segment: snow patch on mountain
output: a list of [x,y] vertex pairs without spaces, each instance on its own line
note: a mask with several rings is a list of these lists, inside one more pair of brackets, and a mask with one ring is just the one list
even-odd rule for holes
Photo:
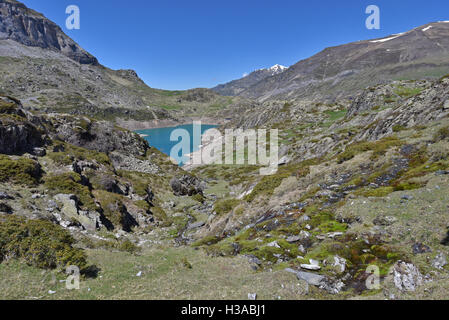
[[395,36],[383,39],[370,41],[372,43],[381,43],[386,42],[397,38],[401,35],[395,35]]

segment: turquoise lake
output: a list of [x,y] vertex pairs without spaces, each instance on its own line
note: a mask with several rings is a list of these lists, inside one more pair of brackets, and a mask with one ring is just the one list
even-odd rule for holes
[[[186,125],[182,125],[174,127],[167,127],[141,130],[137,130],[136,133],[146,136],[143,137],[148,141],[151,146],[159,150],[165,154],[169,156],[172,148],[181,141],[170,141],[170,137],[173,131],[177,129],[183,129],[189,132],[190,138],[190,146],[191,150],[185,154],[191,153],[199,149],[199,144],[195,145],[193,143],[193,124]],[[212,128],[219,127],[216,125],[201,125],[201,134]],[[182,161],[179,165],[183,165],[188,158],[184,157]]]

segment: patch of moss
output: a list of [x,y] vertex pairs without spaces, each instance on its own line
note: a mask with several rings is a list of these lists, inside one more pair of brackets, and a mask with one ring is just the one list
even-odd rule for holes
[[424,90],[421,88],[413,88],[402,86],[398,86],[394,91],[397,95],[403,98],[409,98],[417,95],[421,93]]
[[364,188],[366,189],[361,189],[355,192],[356,195],[367,197],[384,197],[395,191],[394,188],[395,187],[388,186],[386,187],[382,187],[374,189],[370,189]]
[[343,110],[333,111],[327,111],[325,112],[328,116],[331,122],[334,122],[345,117],[347,113],[348,110],[346,109],[341,109]]
[[407,128],[401,125],[394,125],[392,128],[393,132],[399,132],[407,129]]
[[218,243],[221,239],[220,237],[214,236],[207,236],[203,238],[196,241],[191,245],[194,247],[199,247],[205,245],[212,245]]

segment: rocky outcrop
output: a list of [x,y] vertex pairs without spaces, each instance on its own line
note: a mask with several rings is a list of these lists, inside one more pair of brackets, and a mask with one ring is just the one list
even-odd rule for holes
[[[366,130],[361,131],[355,138],[355,140],[378,140],[393,133],[400,128],[409,128],[418,125],[425,125],[429,123],[443,118],[449,116],[449,79],[445,78],[437,81],[424,81],[409,83],[399,82],[368,89],[350,106],[347,117],[350,125],[360,125],[367,126]],[[364,117],[363,114],[359,117],[354,117],[364,111],[384,106],[385,110],[381,110],[374,116]],[[394,95],[387,95],[392,91],[397,93]],[[392,101],[387,105],[385,101]]]
[[74,195],[62,194],[58,194],[53,198],[60,203],[60,211],[62,216],[57,213],[54,214],[56,218],[61,225],[65,227],[69,227],[75,221],[81,224],[84,229],[90,231],[95,231],[104,225],[102,223],[102,218],[99,212],[93,211],[84,211],[80,209],[79,202],[78,198]]
[[21,106],[19,102],[10,98],[0,96],[0,153],[12,155],[15,154],[22,154],[26,152],[33,153],[35,149],[43,145],[43,140],[41,134],[37,128],[30,122],[27,120],[25,112],[19,107]]
[[97,65],[98,62],[96,58],[84,50],[63,32],[59,26],[46,18],[41,14],[29,9],[22,3],[12,0],[0,0],[0,40],[11,39],[27,46],[39,47],[60,52],[71,59],[82,64],[88,64]]
[[148,143],[138,135],[130,131],[116,127],[114,124],[104,121],[93,121],[84,117],[76,117],[67,115],[51,114],[49,117],[53,130],[49,131],[52,138],[61,140],[79,147],[106,153],[117,151],[127,155],[142,157],[146,155],[146,152],[149,148]]
[[173,191],[176,196],[183,196],[187,195],[190,196],[197,194],[202,194],[205,187],[203,183],[197,178],[190,175],[184,175],[182,176],[173,178],[170,182],[171,187]]
[[115,168],[121,170],[140,172],[144,173],[153,174],[157,174],[160,170],[158,166],[153,163],[149,160],[143,160],[128,156],[119,152],[114,152],[109,155],[112,161]]

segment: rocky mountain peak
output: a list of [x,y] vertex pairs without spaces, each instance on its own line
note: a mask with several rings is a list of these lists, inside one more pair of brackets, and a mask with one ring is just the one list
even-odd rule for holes
[[12,0],[0,0],[0,40],[7,40],[9,39],[30,47],[38,47],[60,52],[71,59],[83,64],[87,64],[98,65],[98,60],[83,49],[62,31],[60,27],[41,14],[28,8],[22,3]]

